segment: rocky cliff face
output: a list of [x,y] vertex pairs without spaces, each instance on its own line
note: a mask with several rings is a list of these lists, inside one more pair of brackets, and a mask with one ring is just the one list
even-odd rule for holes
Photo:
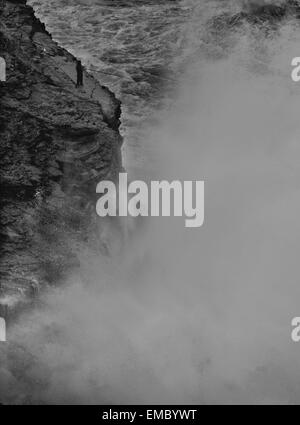
[[68,269],[79,263],[74,248],[77,242],[86,238],[94,208],[95,185],[103,178],[114,179],[121,168],[121,158],[120,149],[122,141],[119,131],[120,104],[113,94],[85,72],[83,88],[75,88],[75,58],[55,43],[43,25],[35,16],[32,8],[27,5],[25,0],[0,0],[0,56],[6,60],[6,82],[0,82],[0,141],[1,155],[0,159],[1,179],[1,257],[0,264],[2,297],[10,295],[22,297],[27,293],[35,291],[35,287],[44,283],[55,283]]

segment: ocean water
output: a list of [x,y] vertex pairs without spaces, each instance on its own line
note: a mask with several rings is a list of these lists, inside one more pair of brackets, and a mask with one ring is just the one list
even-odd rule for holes
[[[43,294],[43,306],[28,314],[9,331],[9,345],[6,352],[1,352],[0,378],[0,400],[9,403],[248,403],[300,404],[300,373],[299,346],[291,340],[291,319],[299,314],[300,191],[299,138],[300,85],[291,80],[291,60],[300,53],[300,29],[295,10],[279,19],[280,9],[265,9],[264,13],[257,13],[258,7],[287,5],[287,1],[191,0],[162,2],[154,1],[70,1],[53,0],[48,3],[32,1],[39,15],[59,42],[82,58],[87,67],[116,92],[124,103],[123,130],[125,137],[125,154],[129,170],[138,169],[140,175],[168,179],[205,181],[205,224],[199,229],[186,229],[181,218],[146,219],[143,223],[125,222],[130,237],[115,255],[104,256],[87,246],[81,249],[81,267],[68,277],[65,285]],[[121,244],[111,235],[111,246]]]
[[[233,24],[211,27],[211,20],[222,15],[234,16],[238,13],[248,11],[254,6],[268,4],[277,5],[284,4],[284,1],[246,0],[170,0],[163,1],[155,0],[51,0],[47,1],[30,0],[29,4],[33,6],[37,14],[46,24],[54,39],[75,55],[81,58],[86,67],[104,84],[110,87],[122,101],[123,105],[122,125],[121,129],[126,138],[124,149],[124,159],[126,167],[136,170],[147,168],[148,159],[153,153],[151,147],[142,141],[148,139],[148,132],[162,120],[162,112],[173,106],[175,101],[174,94],[183,80],[182,75],[192,63],[197,63],[201,57],[216,57],[230,54],[230,48],[236,43],[238,35],[245,36],[245,30],[238,28],[230,33],[229,28]],[[270,25],[265,21],[264,26]]]

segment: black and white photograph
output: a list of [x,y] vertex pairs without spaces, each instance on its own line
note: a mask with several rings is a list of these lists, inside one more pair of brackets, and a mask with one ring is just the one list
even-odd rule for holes
[[126,423],[180,421],[200,423],[203,406],[300,405],[300,0],[0,0],[0,410],[8,406],[96,406],[95,423]]

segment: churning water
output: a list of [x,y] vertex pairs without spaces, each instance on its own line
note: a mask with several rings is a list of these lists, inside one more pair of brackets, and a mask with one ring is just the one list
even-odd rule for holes
[[205,180],[205,223],[201,229],[186,229],[179,219],[152,219],[138,226],[131,222],[126,224],[134,230],[123,251],[110,258],[82,248],[80,271],[69,277],[65,286],[54,290],[44,296],[44,307],[33,312],[11,330],[9,349],[2,356],[0,370],[0,398],[5,402],[36,403],[149,403],[153,402],[202,403],[300,403],[300,370],[299,347],[291,341],[291,319],[299,314],[300,189],[299,184],[300,86],[291,81],[291,58],[300,55],[300,27],[294,15],[257,14],[257,6],[264,4],[280,5],[288,2],[222,0],[218,1],[158,1],[97,1],[53,0],[46,3],[31,1],[58,41],[83,58],[87,66],[117,91],[124,104],[123,127],[129,170],[136,168],[159,179]]

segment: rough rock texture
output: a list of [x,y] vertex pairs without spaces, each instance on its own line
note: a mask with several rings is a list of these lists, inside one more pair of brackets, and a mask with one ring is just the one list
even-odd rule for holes
[[2,297],[10,293],[16,295],[34,291],[36,285],[43,283],[55,283],[66,270],[78,263],[73,241],[85,239],[94,206],[95,186],[102,178],[114,179],[121,168],[121,158],[120,149],[122,141],[119,131],[120,103],[109,90],[103,87],[88,74],[84,73],[84,88],[75,89],[75,66],[74,57],[54,42],[25,0],[6,1],[0,0],[0,56],[6,60],[7,81],[0,83],[0,120],[1,220],[1,257],[0,264]]
[[244,23],[247,22],[252,25],[256,25],[263,26],[267,23],[270,27],[271,24],[275,30],[277,26],[282,20],[292,16],[300,19],[300,5],[299,0],[286,0],[285,2],[265,4],[259,1],[254,0],[249,2],[245,2],[245,10],[232,16],[228,14],[223,14],[212,19],[210,23],[214,28],[215,30],[220,31],[220,29],[225,29],[230,30],[230,28],[235,27]]

